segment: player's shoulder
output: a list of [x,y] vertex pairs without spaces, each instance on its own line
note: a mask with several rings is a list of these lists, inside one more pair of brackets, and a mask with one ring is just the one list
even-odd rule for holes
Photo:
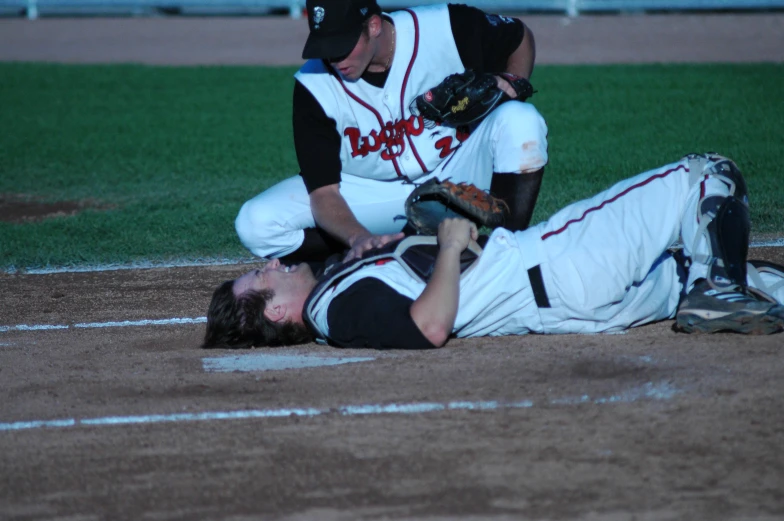
[[521,22],[517,19],[512,17],[504,16],[484,11],[482,9],[464,4],[447,4],[450,18],[453,27],[458,26],[467,26],[479,24],[494,26],[516,24]]
[[479,8],[465,4],[457,3],[448,3],[446,5],[450,18],[463,18],[474,17],[480,14],[484,14],[484,12]]
[[308,74],[321,74],[329,72],[323,60],[317,59],[311,59],[306,61],[297,73],[297,75]]

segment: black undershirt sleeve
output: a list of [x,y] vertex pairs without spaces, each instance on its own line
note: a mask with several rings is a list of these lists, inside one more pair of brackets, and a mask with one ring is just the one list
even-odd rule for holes
[[293,128],[295,149],[300,169],[300,174],[309,193],[321,187],[340,182],[342,166],[340,158],[341,137],[338,133],[335,120],[328,117],[323,109],[309,90],[302,85],[299,81],[295,81],[293,97]]
[[345,290],[331,302],[327,311],[327,318],[331,338],[342,347],[362,347],[378,349],[427,349],[436,347],[426,339],[410,316],[410,310],[413,300],[402,295],[378,279],[369,277],[358,281]]
[[479,9],[461,4],[448,4],[452,31],[461,60],[466,69],[472,69],[482,72],[505,72],[508,58],[517,48],[523,40],[525,28],[524,24],[518,19],[486,13]]

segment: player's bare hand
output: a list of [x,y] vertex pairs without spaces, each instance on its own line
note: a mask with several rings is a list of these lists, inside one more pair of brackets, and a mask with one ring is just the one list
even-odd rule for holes
[[498,88],[506,93],[509,97],[513,99],[517,98],[518,94],[506,80],[501,76],[497,75],[495,76]]
[[441,222],[438,229],[438,241],[441,249],[454,248],[461,252],[467,248],[470,241],[478,239],[478,230],[476,225],[472,222],[466,219],[458,218],[448,218]]
[[393,234],[375,235],[365,235],[357,237],[353,242],[352,240],[351,248],[342,262],[347,262],[354,259],[359,258],[367,251],[375,248],[379,248],[393,241],[401,239],[404,237],[403,232]]

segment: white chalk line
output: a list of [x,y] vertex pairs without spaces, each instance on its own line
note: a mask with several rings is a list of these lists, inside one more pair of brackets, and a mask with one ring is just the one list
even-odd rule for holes
[[[62,330],[85,328],[101,328],[124,327],[149,326],[164,326],[186,324],[198,324],[207,322],[207,316],[202,317],[157,319],[145,319],[133,321],[113,321],[101,322],[79,323],[71,325],[63,324],[21,324],[5,326],[0,326],[0,333],[18,331],[24,331],[28,332],[35,331]],[[597,333],[595,335],[622,335],[627,333],[627,331],[615,331],[617,332]]]
[[57,324],[44,324],[32,325],[24,324],[9,326],[0,326],[0,333],[4,332],[19,331],[33,331],[62,330],[76,328],[99,328],[122,327],[147,326],[163,326],[185,324],[189,324],[206,323],[207,317],[196,317],[194,318],[180,318],[158,319],[154,320],[150,319],[146,319],[133,321],[118,321],[79,323],[71,325]]
[[[288,408],[206,412],[124,416],[108,416],[82,419],[70,418],[47,420],[36,420],[0,423],[0,431],[16,431],[46,428],[62,428],[82,426],[111,426],[208,421],[281,418],[290,417],[314,417],[335,414],[342,416],[358,416],[400,414],[408,415],[448,411],[489,411],[534,408],[537,404],[532,399],[513,402],[483,401],[454,401],[445,403],[429,402],[420,402],[397,404],[348,405],[335,408]],[[641,400],[668,400],[681,392],[668,382],[655,384],[650,382],[643,385],[611,396],[592,398],[588,395],[560,398],[542,402],[540,405],[564,405],[629,403]]]
[[[55,267],[28,269],[10,268],[1,271],[8,274],[22,273],[26,275],[41,275],[63,273],[79,273],[126,270],[163,268],[200,267],[255,264],[263,262],[262,258],[243,258],[241,259],[213,259],[189,261],[187,260],[167,262],[160,262],[146,261],[134,263],[122,264],[89,265],[76,267]],[[773,240],[751,242],[749,248],[774,247],[784,247],[784,238],[772,239]]]
[[778,238],[780,239],[775,239],[768,241],[751,242],[749,246],[750,248],[771,247],[784,247],[784,238]]
[[188,260],[165,262],[144,261],[124,264],[104,264],[77,266],[49,267],[45,268],[24,268],[18,269],[14,267],[2,270],[4,273],[11,274],[22,273],[26,275],[41,275],[63,273],[81,273],[111,271],[145,269],[161,269],[189,267],[207,267],[214,266],[254,264],[263,262],[263,259],[257,258],[242,258],[240,259],[224,259]]
[[[24,274],[45,274],[79,272],[93,272],[119,270],[159,268],[188,267],[203,267],[221,265],[244,264],[251,264],[262,261],[258,259],[245,259],[241,260],[221,259],[220,260],[200,262],[163,263],[160,264],[143,263],[124,265],[111,265],[76,268],[52,268],[36,270],[25,270]],[[198,317],[194,318],[177,318],[157,320],[151,320],[93,323],[76,324],[72,326],[66,325],[28,325],[24,324],[9,326],[0,326],[0,333],[14,331],[35,331],[77,328],[93,328],[185,324],[206,323],[206,317]],[[751,243],[750,248],[763,247],[784,247],[784,238],[768,241]],[[625,334],[627,331],[619,331],[614,334]],[[6,273],[15,273],[17,270],[11,270]]]

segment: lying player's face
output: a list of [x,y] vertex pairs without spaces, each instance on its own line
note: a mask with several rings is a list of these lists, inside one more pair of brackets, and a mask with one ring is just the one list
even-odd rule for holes
[[292,266],[282,265],[278,259],[274,259],[267,262],[263,268],[253,270],[234,280],[233,291],[237,297],[250,290],[260,291],[266,289],[272,289],[276,295],[282,296],[297,292],[309,293],[315,280],[311,268],[305,263]]
[[363,31],[357,43],[352,51],[346,56],[329,60],[335,69],[338,70],[343,77],[351,81],[359,79],[362,75],[369,65],[373,57],[374,51],[367,33]]

